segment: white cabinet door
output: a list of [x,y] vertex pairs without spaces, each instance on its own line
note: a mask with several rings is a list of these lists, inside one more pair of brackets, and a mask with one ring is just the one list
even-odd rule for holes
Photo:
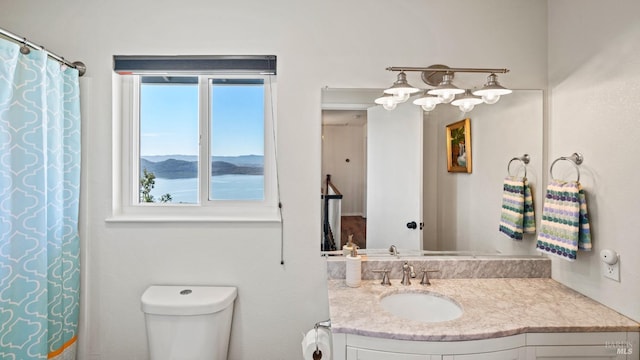
[[[356,336],[352,339],[358,344],[347,345],[346,337],[334,336],[334,349],[346,349],[347,360],[533,360],[640,360],[639,352],[640,335],[636,332],[615,332],[592,333],[536,333],[526,334],[526,341],[522,340],[522,335],[493,339],[455,342],[407,342],[384,339],[378,339]],[[336,360],[343,359],[339,352],[334,352]]]
[[618,354],[618,349],[602,346],[537,346],[528,348],[527,360],[564,360],[568,359],[577,360],[610,360],[614,359],[619,360],[627,360],[627,353],[628,349],[622,349],[621,354]]
[[512,349],[492,352],[471,354],[457,355],[448,355],[443,356],[443,360],[525,360],[526,351],[522,348]]
[[365,349],[351,348],[349,346],[347,353],[347,360],[432,360],[430,355],[424,355],[408,354],[379,351]]

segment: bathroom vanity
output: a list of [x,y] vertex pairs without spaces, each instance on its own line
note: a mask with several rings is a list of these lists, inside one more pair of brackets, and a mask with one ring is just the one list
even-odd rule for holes
[[[504,277],[492,278],[490,271],[479,271],[480,278],[433,278],[430,286],[420,285],[420,276],[411,280],[411,285],[401,285],[398,276],[391,276],[391,286],[381,286],[378,274],[368,274],[359,288],[348,288],[342,279],[332,279],[340,265],[329,267],[328,293],[333,337],[333,358],[339,360],[393,360],[416,359],[432,360],[511,359],[527,360],[540,359],[638,359],[640,324],[547,277]],[[381,299],[400,293],[428,293],[450,301],[462,309],[462,314],[451,320],[443,321],[417,320],[392,314],[383,308]],[[419,266],[438,267],[442,270],[435,277],[453,273],[436,260],[428,260]],[[401,270],[402,261],[392,261],[379,264],[369,264],[369,268],[392,266]],[[496,263],[487,267],[501,267]]]

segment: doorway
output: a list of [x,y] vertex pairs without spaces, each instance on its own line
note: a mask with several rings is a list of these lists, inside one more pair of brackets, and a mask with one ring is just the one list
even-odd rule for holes
[[333,236],[338,250],[347,243],[349,235],[353,235],[353,241],[359,248],[366,248],[366,172],[367,114],[366,110],[322,110],[322,165],[323,187],[326,186],[327,175],[330,175],[330,180],[335,190],[341,194],[339,236],[334,229]]

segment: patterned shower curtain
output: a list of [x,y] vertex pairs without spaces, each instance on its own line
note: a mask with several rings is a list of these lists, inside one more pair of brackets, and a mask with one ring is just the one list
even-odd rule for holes
[[79,305],[79,256],[78,217],[80,170],[80,114],[78,72],[74,69],[62,69],[60,63],[48,58],[45,52],[33,50],[27,55],[21,54],[19,45],[0,38],[0,359],[75,359]]

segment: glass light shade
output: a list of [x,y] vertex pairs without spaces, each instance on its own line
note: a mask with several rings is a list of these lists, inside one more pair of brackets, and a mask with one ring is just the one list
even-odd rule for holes
[[409,99],[410,95],[409,93],[397,93],[399,94],[394,94],[393,97],[397,104],[398,103],[403,103],[405,102]]
[[382,104],[383,108],[386,110],[390,111],[395,109],[397,105],[396,103],[384,103],[386,104]]
[[397,81],[389,88],[384,90],[384,93],[388,94],[395,95],[401,98],[405,96],[409,96],[422,90],[413,86],[408,83],[406,79],[406,74],[401,71],[398,75]]
[[439,97],[435,96],[430,96],[425,93],[425,95],[421,96],[412,102],[416,105],[420,105],[424,111],[431,111],[435,109],[436,105],[442,103],[442,101]]
[[483,103],[482,99],[478,97],[473,95],[469,90],[466,90],[463,95],[459,95],[455,100],[450,103],[455,106],[456,106],[464,104],[470,104],[475,105]]
[[[427,94],[440,96],[444,100],[448,98],[452,95],[461,94],[465,92],[465,90],[461,89],[456,86],[452,84],[452,78],[453,78],[451,74],[443,74],[443,80],[436,87],[427,91]],[[442,101],[446,103],[448,101]]]
[[449,103],[454,100],[455,96],[455,94],[453,93],[446,93],[444,94],[436,96],[441,100],[441,103]]
[[460,104],[458,107],[460,110],[461,111],[466,113],[471,111],[474,109],[475,105],[470,103],[462,103],[464,104]]
[[497,103],[500,99],[500,95],[496,95],[492,93],[492,94],[483,95],[482,98],[483,102],[487,104],[493,104]]
[[483,103],[482,99],[473,95],[469,90],[466,90],[464,94],[458,96],[455,100],[450,103],[453,105],[458,106],[461,111],[466,112],[473,110],[474,106]]
[[390,94],[384,94],[384,95],[380,97],[375,99],[374,102],[381,105],[387,110],[392,110],[396,108],[397,103],[394,96]]
[[488,104],[493,104],[497,103],[502,95],[506,95],[512,93],[512,90],[506,88],[500,85],[497,80],[497,76],[494,74],[490,74],[487,79],[487,83],[480,89],[473,91],[473,95],[481,96],[484,102]]
[[499,96],[504,95],[511,94],[512,90],[503,87],[498,85],[499,86],[491,86],[485,85],[483,88],[473,91],[473,95],[479,96],[483,96],[489,94],[494,94]]

